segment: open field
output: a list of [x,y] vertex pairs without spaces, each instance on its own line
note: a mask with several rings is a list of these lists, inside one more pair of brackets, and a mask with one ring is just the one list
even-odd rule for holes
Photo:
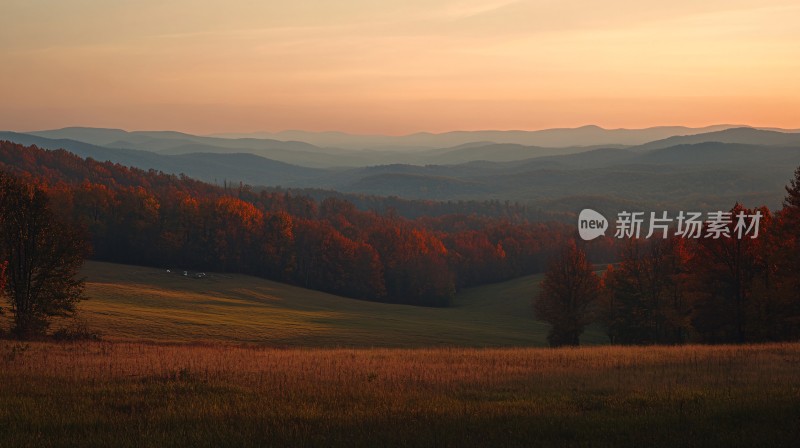
[[[80,304],[80,317],[91,330],[99,331],[105,340],[127,340],[173,342],[218,341],[244,343],[261,343],[276,346],[418,347],[427,346],[544,346],[548,325],[533,320],[530,301],[537,291],[540,276],[525,277],[502,283],[467,289],[457,296],[454,307],[443,309],[377,303],[350,299],[243,275],[211,274],[201,279],[183,277],[182,271],[169,273],[165,270],[107,263],[87,262],[82,273],[87,277],[86,300]],[[598,331],[589,331],[583,339],[587,343],[605,343],[605,337]]]
[[[492,446],[766,446],[795,446],[800,434],[800,343],[741,346],[626,347],[601,346],[559,350],[529,347],[544,344],[547,326],[532,319],[529,304],[540,279],[537,275],[460,292],[453,308],[437,309],[363,302],[245,276],[209,273],[204,279],[158,269],[90,262],[85,267],[88,300],[80,304],[80,319],[104,337],[102,342],[22,342],[0,339],[0,447],[97,446],[161,447],[166,446],[365,446],[449,447]],[[593,344],[605,342],[599,331],[589,331],[583,340]]]
[[602,347],[557,350],[523,348],[495,349],[444,348],[418,349],[287,349],[217,345],[173,345],[113,342],[57,343],[0,341],[0,446],[119,446],[142,447],[183,446],[581,446],[795,446],[800,434],[800,344],[750,346]]

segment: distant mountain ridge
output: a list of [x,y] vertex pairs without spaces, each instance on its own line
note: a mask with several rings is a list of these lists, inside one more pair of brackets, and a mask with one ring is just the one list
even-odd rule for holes
[[[299,146],[294,149],[271,150],[280,157],[316,158],[319,168],[303,166],[237,149],[192,142],[179,133],[168,134],[174,154],[101,146],[69,139],[51,139],[29,134],[0,132],[0,138],[49,149],[64,148],[79,155],[141,168],[186,175],[210,182],[243,182],[254,186],[329,189],[351,194],[394,196],[412,199],[453,200],[494,199],[544,204],[564,212],[575,200],[557,201],[566,198],[602,197],[607,203],[648,204],[670,207],[701,205],[705,207],[726,207],[736,201],[752,201],[752,205],[780,206],[782,187],[800,162],[800,134],[748,128],[732,128],[698,135],[675,136],[637,146],[603,145],[595,147],[549,148],[522,145],[473,142],[454,147],[409,152],[355,151]],[[120,133],[101,131],[98,136],[116,143]],[[320,162],[325,155],[337,165]],[[348,167],[345,161],[362,163]],[[146,139],[155,138],[139,134],[137,138]]]
[[[603,148],[632,148],[648,150],[678,145],[714,141],[729,143],[756,144],[791,146],[800,140],[800,133],[778,132],[773,130],[716,125],[704,128],[668,127],[606,130],[596,126],[588,126],[572,129],[553,129],[538,131],[462,131],[439,134],[421,133],[398,137],[386,136],[357,136],[341,133],[307,133],[293,130],[278,134],[285,140],[250,138],[225,138],[200,136],[170,131],[139,131],[129,132],[117,129],[69,128],[26,133],[30,135],[58,140],[64,139],[117,149],[141,150],[166,155],[197,153],[250,153],[281,162],[312,168],[373,166],[386,164],[441,165],[459,164],[474,161],[506,162],[548,156],[556,156],[583,152]],[[332,143],[354,144],[349,139],[356,139],[365,144],[374,137],[373,144],[386,146],[370,146],[370,150],[321,146],[310,142],[293,140],[305,136],[313,140],[315,136],[338,139]],[[646,138],[650,138],[643,144],[631,145]],[[438,143],[442,144],[430,147],[419,145]],[[534,140],[540,144],[519,143]]]
[[680,126],[663,126],[640,129],[605,129],[594,125],[590,125],[574,128],[558,128],[529,131],[515,130],[455,131],[440,133],[430,133],[424,132],[399,136],[361,135],[332,132],[285,131],[273,133],[264,132],[247,134],[217,134],[218,137],[234,138],[249,137],[297,140],[304,141],[319,146],[334,146],[343,148],[364,149],[379,147],[400,147],[405,146],[418,149],[431,148],[452,147],[478,141],[484,141],[502,144],[514,144],[555,148],[560,147],[611,145],[637,145],[677,135],[691,135],[722,130],[742,126],[725,124],[695,128]]
[[649,150],[660,149],[678,145],[705,143],[710,142],[776,146],[789,146],[800,145],[800,133],[781,132],[773,130],[768,130],[746,127],[738,127],[703,134],[674,136],[640,145],[637,149],[644,150]]

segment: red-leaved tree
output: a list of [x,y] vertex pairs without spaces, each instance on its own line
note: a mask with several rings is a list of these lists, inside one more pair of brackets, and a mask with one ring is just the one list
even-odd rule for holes
[[600,280],[594,272],[583,251],[571,240],[550,264],[540,288],[540,292],[533,305],[536,318],[549,323],[551,328],[547,337],[549,344],[554,347],[567,345],[574,346],[579,345],[579,339],[585,328],[594,319],[596,302],[600,291]]

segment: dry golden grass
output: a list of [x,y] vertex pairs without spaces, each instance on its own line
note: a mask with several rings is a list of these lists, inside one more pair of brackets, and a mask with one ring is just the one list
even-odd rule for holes
[[[161,447],[166,446],[482,446],[795,446],[800,434],[800,343],[750,346],[600,347],[555,350],[535,348],[457,348],[463,346],[526,346],[542,344],[547,327],[530,319],[529,299],[536,293],[537,276],[467,290],[460,294],[453,309],[428,309],[357,301],[244,276],[214,274],[205,280],[188,279],[162,270],[89,262],[86,268],[88,301],[81,304],[81,318],[104,335],[104,342],[18,342],[0,339],[0,447],[95,446]],[[598,331],[590,331],[584,341],[602,342]]]
[[517,348],[499,349],[440,348],[418,349],[285,349],[218,345],[166,345],[116,342],[62,343],[0,341],[0,446],[484,446],[790,446],[800,438],[800,343],[751,346],[605,347],[554,350]]

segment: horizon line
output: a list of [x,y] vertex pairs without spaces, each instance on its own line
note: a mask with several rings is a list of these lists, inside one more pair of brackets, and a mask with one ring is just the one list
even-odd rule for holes
[[605,127],[595,124],[587,124],[578,126],[550,127],[530,129],[513,128],[509,129],[477,129],[473,130],[459,129],[437,132],[424,130],[398,134],[358,133],[339,130],[321,130],[287,129],[276,131],[263,130],[249,131],[225,131],[206,133],[196,133],[174,129],[128,129],[120,127],[112,127],[77,125],[40,129],[24,130],[8,130],[9,132],[30,133],[67,130],[68,129],[85,129],[115,131],[120,131],[128,133],[149,132],[170,132],[179,133],[201,137],[236,138],[232,136],[243,136],[263,134],[275,135],[289,133],[328,134],[338,134],[357,137],[394,137],[398,138],[419,135],[443,135],[459,133],[483,133],[487,132],[506,133],[522,132],[529,133],[563,130],[597,129],[604,131],[640,131],[669,128],[684,128],[688,130],[696,130],[720,127],[726,127],[727,129],[742,128],[791,132],[799,132],[800,128],[791,128],[775,126],[759,126],[747,124],[716,123],[702,126],[694,126],[675,124],[656,125],[644,127]]

